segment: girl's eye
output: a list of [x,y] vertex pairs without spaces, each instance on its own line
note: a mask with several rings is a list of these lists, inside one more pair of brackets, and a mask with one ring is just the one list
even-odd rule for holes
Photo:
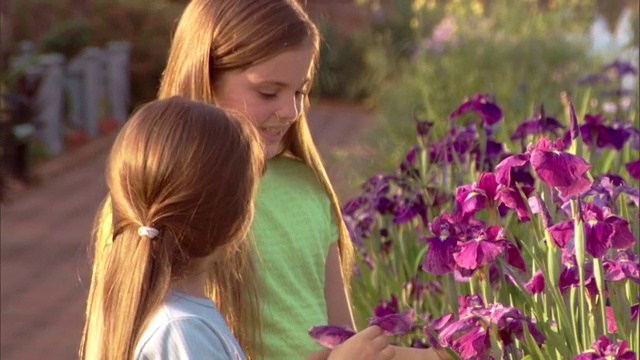
[[259,92],[260,95],[265,98],[275,98],[277,95],[277,93],[273,92]]

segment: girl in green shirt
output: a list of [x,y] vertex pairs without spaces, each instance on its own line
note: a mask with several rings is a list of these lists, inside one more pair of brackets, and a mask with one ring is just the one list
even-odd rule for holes
[[[340,206],[310,134],[306,113],[309,102],[308,96],[318,62],[320,43],[319,31],[297,0],[191,0],[177,24],[159,91],[160,99],[177,95],[214,104],[243,114],[258,130],[267,160],[265,173],[260,183],[255,216],[251,232],[256,244],[257,268],[261,284],[259,291],[260,315],[248,311],[243,289],[230,287],[236,274],[220,271],[215,273],[212,284],[222,284],[208,289],[214,301],[220,304],[227,321],[249,357],[279,360],[333,357],[348,349],[338,347],[333,354],[320,348],[308,335],[309,327],[328,324],[355,328],[348,294],[354,255],[352,244],[340,215]],[[109,239],[108,209],[104,209],[98,232],[104,232],[105,242]],[[393,356],[393,347],[379,346],[376,354],[382,358]],[[370,345],[375,337],[358,336],[352,343],[362,340]],[[366,353],[355,352],[342,358],[359,359]],[[395,355],[406,359],[408,352],[398,347]],[[372,328],[364,331],[375,332],[380,329]],[[229,254],[229,261],[233,261],[233,254]]]

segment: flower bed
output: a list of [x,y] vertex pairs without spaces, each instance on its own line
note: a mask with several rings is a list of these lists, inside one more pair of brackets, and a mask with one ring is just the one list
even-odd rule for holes
[[[501,143],[493,138],[494,129],[501,123],[503,111],[492,97],[479,93],[468,99],[449,115],[450,130],[444,138],[433,139],[430,130],[434,122],[416,119],[417,144],[410,149],[395,173],[373,175],[362,187],[362,194],[346,204],[342,212],[358,251],[353,290],[359,325],[373,322],[384,327],[401,346],[448,348],[453,357],[465,359],[635,359],[639,348],[640,264],[639,260],[640,136],[638,121],[637,94],[622,91],[586,95],[578,112],[566,94],[561,99],[567,114],[564,121],[546,115],[542,106],[537,114],[521,124],[511,137],[512,143]],[[633,66],[618,61],[604,67],[601,73],[583,79],[582,83],[597,86],[638,72]],[[334,346],[353,334],[347,329],[320,327],[311,329],[311,335],[324,345]]]

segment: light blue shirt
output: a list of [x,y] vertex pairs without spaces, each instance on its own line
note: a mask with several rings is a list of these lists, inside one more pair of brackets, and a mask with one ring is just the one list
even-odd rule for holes
[[135,358],[139,360],[213,359],[218,360],[246,360],[245,356],[236,340],[231,333],[224,319],[211,299],[196,297],[175,291],[171,291],[165,299],[162,305],[154,315],[142,335],[136,347]]

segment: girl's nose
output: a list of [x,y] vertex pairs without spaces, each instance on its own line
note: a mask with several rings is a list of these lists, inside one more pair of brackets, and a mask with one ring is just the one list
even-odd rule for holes
[[302,109],[302,100],[303,100],[301,96],[295,96],[291,98],[284,99],[279,109],[276,114],[277,118],[284,122],[292,122],[296,120],[300,114]]

